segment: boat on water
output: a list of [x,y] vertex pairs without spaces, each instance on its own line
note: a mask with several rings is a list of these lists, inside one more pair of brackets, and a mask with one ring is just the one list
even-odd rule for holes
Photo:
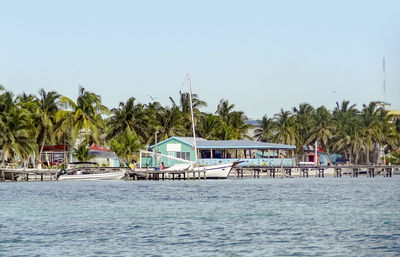
[[168,176],[170,174],[174,172],[181,171],[185,171],[188,178],[191,178],[200,172],[204,172],[207,179],[226,179],[229,175],[233,168],[237,165],[243,161],[238,161],[226,163],[211,165],[203,166],[199,165],[198,161],[195,128],[193,110],[191,82],[189,75],[187,75],[188,82],[189,88],[189,94],[191,115],[192,127],[194,145],[195,161],[191,161],[184,159],[168,155],[164,155],[157,152],[157,141],[155,147],[155,151],[153,152],[142,150],[140,152],[140,163],[138,172],[146,173],[146,170],[142,170],[142,155],[143,153],[152,155],[154,157],[155,163],[156,168],[158,169],[157,164],[157,160],[159,156],[169,159],[175,160],[180,162],[180,164],[175,164],[167,168],[160,171],[160,173],[164,173]]
[[103,180],[119,180],[123,179],[126,175],[125,171],[118,168],[94,167],[98,163],[92,162],[74,162],[69,164],[70,167],[67,170],[63,169],[59,172],[58,179],[60,181],[82,181]]
[[205,172],[205,177],[208,179],[227,179],[229,175],[233,168],[241,162],[237,161],[237,162],[221,164],[217,165],[201,166],[197,167],[195,163],[187,164],[177,164],[170,167],[164,170],[167,175],[169,171],[187,171],[187,174],[188,178],[193,178],[193,176],[195,176],[193,172]]

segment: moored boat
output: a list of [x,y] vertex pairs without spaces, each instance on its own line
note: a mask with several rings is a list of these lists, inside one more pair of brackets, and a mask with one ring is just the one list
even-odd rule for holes
[[119,180],[123,179],[126,175],[125,171],[118,168],[94,167],[92,166],[97,163],[87,162],[74,162],[69,164],[77,167],[72,167],[66,170],[62,169],[59,173],[58,180],[63,181],[75,181],[106,180]]
[[233,168],[241,162],[234,162],[232,163],[226,163],[222,164],[205,166],[195,167],[194,163],[187,165],[189,164],[180,164],[174,165],[166,169],[165,170],[165,171],[167,175],[169,171],[176,171],[183,170],[187,172],[187,174],[188,178],[192,178],[194,176],[193,172],[195,171],[196,172],[200,171],[201,172],[205,172],[205,177],[208,179],[227,179],[229,175]]

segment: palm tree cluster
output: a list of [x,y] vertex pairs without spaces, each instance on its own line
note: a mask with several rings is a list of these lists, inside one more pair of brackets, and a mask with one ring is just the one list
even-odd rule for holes
[[[126,102],[120,102],[118,107],[109,109],[102,104],[101,96],[80,87],[78,96],[75,101],[54,91],[47,92],[41,88],[37,96],[24,94],[17,96],[0,86],[0,139],[1,159],[4,166],[5,157],[12,161],[20,160],[26,162],[29,158],[37,163],[45,146],[54,144],[69,145],[69,149],[75,149],[75,156],[82,156],[81,159],[88,159],[87,148],[94,143],[108,146],[124,161],[128,162],[137,158],[138,150],[155,143],[155,133],[158,133],[158,139],[163,140],[173,136],[192,136],[189,93],[180,92],[177,100],[170,97],[170,106],[164,106],[154,101],[146,104],[138,103],[134,97],[130,97]],[[345,101],[331,112],[322,106],[316,109],[308,104],[302,104],[292,112],[282,110],[272,118],[263,117],[259,128],[255,130],[255,140],[297,145],[298,154],[302,154],[304,146],[311,145],[316,141],[329,153],[334,152],[341,153],[354,162],[376,162],[378,150],[385,146],[387,150],[399,148],[399,127],[394,124],[385,110],[373,102],[366,106],[360,111]],[[193,94],[193,109],[197,135],[206,139],[221,140],[251,139],[248,133],[252,126],[247,123],[248,119],[244,112],[235,110],[235,105],[230,103],[225,99],[221,99],[214,114],[199,111],[208,104],[199,99],[198,95]]]
[[285,111],[281,109],[280,113],[276,114],[271,118],[264,116],[260,123],[260,128],[255,130],[255,138],[259,141],[266,141],[279,143],[296,145],[297,153],[300,157],[304,152],[304,146],[314,145],[315,141],[328,155],[331,153],[338,153],[350,160],[350,163],[359,164],[363,164],[378,163],[379,153],[382,149],[386,153],[394,150],[398,150],[400,145],[400,131],[393,119],[383,107],[374,102],[364,105],[362,109],[358,110],[355,104],[351,105],[349,101],[344,101],[337,105],[332,112],[323,106],[315,108],[308,104],[300,104],[298,108],[294,107],[292,111]]
[[[41,88],[38,95],[28,95],[24,94],[16,96],[11,92],[5,90],[1,85],[0,106],[0,148],[2,152],[1,157],[3,165],[6,158],[11,161],[19,160],[25,163],[29,159],[38,164],[45,145],[59,144],[63,145],[67,144],[75,150],[74,156],[82,161],[90,159],[87,155],[89,146],[95,143],[109,146],[120,157],[125,161],[130,161],[137,157],[138,150],[155,143],[154,133],[159,132],[162,140],[174,136],[192,136],[190,102],[189,93],[179,92],[178,100],[170,98],[171,106],[163,106],[158,102],[151,102],[147,104],[137,103],[135,98],[131,97],[125,102],[121,102],[118,107],[110,110],[102,104],[101,97],[80,87],[76,101],[61,95],[54,91],[47,92]],[[249,127],[246,123],[247,117],[241,112],[233,111],[234,105],[230,105],[227,100],[222,100],[215,115],[201,112],[200,108],[207,105],[204,101],[200,100],[197,95],[192,94],[195,123],[199,126],[197,132],[206,138],[215,139],[237,139],[247,137],[247,131]]]

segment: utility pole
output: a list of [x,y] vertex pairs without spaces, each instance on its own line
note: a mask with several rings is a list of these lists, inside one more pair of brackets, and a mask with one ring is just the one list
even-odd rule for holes
[[318,147],[318,144],[316,139],[315,144],[315,150],[314,148],[315,152],[315,165],[318,166],[319,166],[318,157],[318,149],[317,151]]
[[187,78],[189,86],[189,95],[190,101],[191,115],[192,123],[193,135],[194,145],[195,161],[198,167],[197,161],[198,163],[197,148],[196,140],[195,129],[194,116],[193,111],[192,94],[191,84],[191,80],[189,76],[189,74],[187,74]]
[[158,165],[157,164],[157,137],[158,131],[156,131],[155,134],[155,159],[154,157],[155,161],[154,160],[155,169]]

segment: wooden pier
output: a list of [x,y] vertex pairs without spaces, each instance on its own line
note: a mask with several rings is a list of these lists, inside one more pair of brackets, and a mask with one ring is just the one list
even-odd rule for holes
[[268,177],[272,178],[279,177],[310,177],[313,172],[315,177],[323,177],[327,176],[327,172],[329,169],[330,173],[328,176],[341,177],[345,175],[349,175],[351,177],[357,177],[360,175],[364,174],[368,177],[382,176],[386,177],[390,177],[400,170],[400,166],[382,166],[360,165],[354,165],[350,166],[301,166],[279,167],[237,167],[231,172],[231,176],[234,176],[238,178],[249,177],[257,178],[264,177]]
[[0,169],[0,180],[1,182],[8,181],[50,181],[57,180],[59,170],[50,170],[42,169],[44,170],[32,169]]
[[127,175],[127,180],[174,180],[199,179],[206,179],[206,171],[204,170],[178,170],[174,171],[168,170],[129,170],[131,171],[127,171],[128,177]]
[[[391,177],[395,174],[400,174],[400,166],[383,166],[361,165],[355,165],[353,166],[301,166],[279,167],[237,167],[232,170],[230,176],[239,178],[250,177],[256,178],[265,177],[275,178],[310,177],[319,177],[321,178],[329,176],[339,178],[343,176],[358,177],[362,175],[369,177],[375,177],[380,176],[387,177]],[[126,170],[126,180],[167,180],[208,179],[205,170],[177,170],[173,171],[169,170],[131,170],[128,168],[122,168]],[[34,169],[0,169],[0,182],[9,181],[57,181],[60,170]],[[107,167],[88,167],[84,172],[110,172],[121,168]]]

